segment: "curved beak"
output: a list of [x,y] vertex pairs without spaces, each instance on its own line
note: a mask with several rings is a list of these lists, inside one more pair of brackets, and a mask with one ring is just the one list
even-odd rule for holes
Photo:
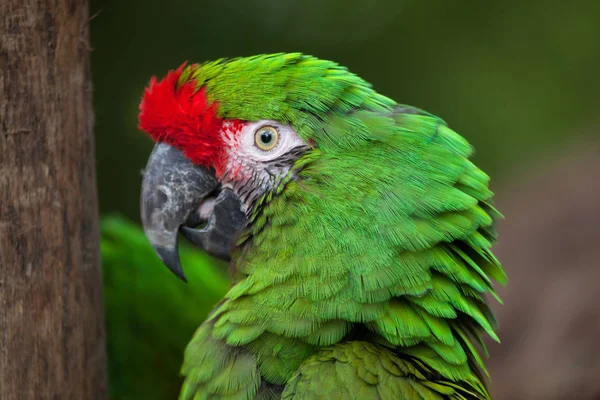
[[[201,166],[195,165],[185,157],[181,151],[164,143],[158,143],[149,158],[143,177],[141,199],[141,216],[145,234],[159,257],[168,268],[182,280],[186,280],[180,261],[178,250],[178,233],[180,229],[187,239],[210,254],[222,259],[229,259],[235,235],[247,220],[240,201],[230,189],[221,189],[213,172]],[[200,230],[192,227],[206,221],[206,226]]]

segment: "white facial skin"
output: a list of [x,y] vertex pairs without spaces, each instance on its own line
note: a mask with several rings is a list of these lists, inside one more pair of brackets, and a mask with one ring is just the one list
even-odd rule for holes
[[[257,162],[264,162],[272,160],[285,154],[295,147],[308,146],[289,125],[285,125],[273,120],[259,120],[261,121],[244,123],[241,132],[234,128],[235,124],[228,121],[224,123],[222,132],[225,143],[228,149],[229,161],[227,169],[231,171],[236,165],[236,160],[253,164]],[[278,133],[278,138],[277,143],[272,149],[268,150],[261,149],[256,142],[255,133],[263,128],[269,126],[275,128]]]
[[[221,133],[225,143],[227,156],[224,175],[220,177],[223,187],[231,187],[243,200],[246,205],[263,192],[274,185],[280,177],[284,176],[290,169],[294,159],[298,157],[298,151],[310,148],[297,134],[291,127],[272,120],[261,120],[256,122],[225,122]],[[266,127],[272,127],[275,131],[267,129],[267,132],[272,132],[275,145],[269,149],[265,149],[264,143],[260,143],[260,133],[257,138],[257,132],[261,132]]]

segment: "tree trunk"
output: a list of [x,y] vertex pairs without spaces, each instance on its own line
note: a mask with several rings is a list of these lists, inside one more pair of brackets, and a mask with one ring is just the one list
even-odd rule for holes
[[86,0],[0,0],[0,399],[106,399],[104,326],[97,221],[97,200],[95,184],[88,35],[88,9]]

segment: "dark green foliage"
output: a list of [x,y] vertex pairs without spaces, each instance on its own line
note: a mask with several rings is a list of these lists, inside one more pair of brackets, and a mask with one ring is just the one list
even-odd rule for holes
[[182,383],[179,373],[183,358],[183,352],[194,331],[205,318],[210,310],[224,294],[228,285],[223,264],[183,244],[180,251],[182,262],[191,267],[186,270],[190,284],[183,283],[169,272],[155,254],[139,226],[121,217],[113,216],[102,219],[101,223],[102,243],[101,241],[108,360],[110,400],[158,399],[176,399]]

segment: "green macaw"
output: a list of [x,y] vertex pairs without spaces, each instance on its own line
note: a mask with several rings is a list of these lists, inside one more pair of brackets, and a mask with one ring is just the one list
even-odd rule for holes
[[144,173],[141,204],[145,233],[161,260],[179,277],[186,280],[178,255],[177,233],[215,256],[231,260],[232,286],[195,333],[184,353],[182,399],[488,399],[484,366],[476,345],[484,332],[496,340],[494,317],[483,296],[488,293],[497,298],[491,280],[505,284],[506,274],[490,249],[497,236],[492,222],[499,214],[492,205],[489,177],[469,160],[473,148],[440,118],[416,108],[400,104],[374,91],[368,83],[335,63],[296,53],[265,55],[181,66],[159,81],[153,77],[142,98],[138,126],[157,142]]
[[109,400],[155,399],[159,400],[176,398],[182,382],[179,372],[185,347],[197,327],[206,317],[210,310],[226,292],[229,283],[220,263],[206,254],[182,245],[181,252],[183,261],[194,266],[194,271],[190,270],[190,284],[186,285],[170,276],[166,269],[159,269],[160,261],[156,257],[140,226],[120,216],[106,216],[101,221],[101,244],[109,382]]

